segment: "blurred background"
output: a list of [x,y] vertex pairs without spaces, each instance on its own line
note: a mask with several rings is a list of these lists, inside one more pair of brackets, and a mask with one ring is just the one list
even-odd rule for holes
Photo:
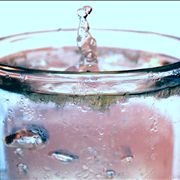
[[180,36],[180,26],[178,22],[178,18],[180,17],[180,2],[176,1],[108,1],[29,1],[25,2],[21,1],[0,1],[0,23],[1,21],[0,30],[0,37],[5,36],[11,34],[32,31],[48,29],[53,29],[62,27],[65,28],[71,28],[78,27],[78,18],[76,14],[76,10],[81,7],[85,5],[89,5],[93,7],[93,12],[88,18],[89,23],[91,28],[112,28],[127,29],[140,30],[151,31],[174,35]]

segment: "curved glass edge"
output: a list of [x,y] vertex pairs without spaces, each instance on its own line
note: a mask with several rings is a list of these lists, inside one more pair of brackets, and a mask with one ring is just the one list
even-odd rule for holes
[[[159,67],[151,68],[120,71],[82,72],[56,71],[29,69],[20,67],[16,67],[0,64],[0,87],[4,89],[17,92],[22,90],[28,92],[35,92],[45,94],[56,94],[79,95],[95,95],[99,94],[104,95],[112,95],[117,94],[121,95],[126,94],[139,94],[147,92],[157,91],[162,89],[180,86],[180,62],[179,62]],[[0,39],[1,40],[7,39],[23,35],[54,32],[61,31],[74,31],[77,29],[55,29],[57,30],[42,31],[26,33],[19,34],[6,37]],[[127,32],[129,31],[137,33],[147,33],[160,35],[179,40],[179,38],[168,36],[170,35],[164,35],[157,33],[139,31],[127,30],[114,30],[119,31]]]
[[[178,40],[180,40],[180,37],[175,36],[166,34],[160,33],[149,31],[132,30],[128,29],[114,29],[98,28],[91,28],[92,32],[93,30],[100,31],[109,31],[130,32],[142,34],[152,34],[156,35],[170,38]],[[3,40],[8,39],[14,37],[18,37],[24,35],[36,34],[47,33],[53,32],[66,31],[76,31],[79,29],[75,28],[57,28],[59,29],[43,30],[28,32],[26,32],[15,34],[10,35],[2,37],[0,37],[0,41]]]
[[119,72],[102,72],[98,73],[92,72],[84,72],[78,73],[72,72],[52,73],[41,71],[19,70],[12,68],[6,68],[0,67],[0,87],[7,90],[20,91],[34,92],[46,94],[57,94],[80,95],[91,95],[102,94],[107,95],[122,94],[135,94],[147,92],[156,91],[162,89],[175,87],[180,86],[180,62],[177,63],[157,68],[138,70]]
[[[31,35],[34,34],[38,34],[58,32],[65,31],[63,32],[77,31],[77,28],[73,28],[69,29],[57,28],[59,29],[49,30],[44,30],[40,31],[28,32],[17,34],[12,35],[0,38],[0,43],[4,41],[5,40],[12,41],[9,39],[16,37],[22,37],[20,40],[26,39],[27,38]],[[8,65],[6,65],[2,63],[0,63],[0,68],[1,70],[8,69],[13,69],[19,71],[24,71],[24,70],[28,72],[28,71],[32,73],[33,72],[40,73],[44,72],[45,73],[50,73],[54,74],[58,73],[63,74],[83,74],[82,73],[78,72],[68,72],[52,70],[48,70],[32,69],[32,68],[30,69],[16,66],[16,67]],[[161,36],[171,39],[178,40],[178,42],[180,42],[180,38],[178,37],[153,32],[143,31],[130,30],[118,29],[98,29],[92,28],[91,30],[99,31],[103,31],[114,32],[112,31],[119,32],[123,32],[127,33],[130,32],[138,34],[147,34]],[[162,70],[164,69],[162,67],[155,67],[155,68],[139,68],[134,70],[128,69],[130,70],[123,71],[125,70],[118,71],[114,71],[102,72],[104,71],[98,72],[92,72],[92,74],[103,74],[107,73],[111,74],[118,73],[125,73],[130,72],[128,73],[137,72],[135,71],[140,72],[156,71],[156,69],[157,68],[157,71]],[[180,59],[173,56],[167,55],[168,56],[175,59],[179,60]],[[18,39],[15,39],[15,41],[18,40]],[[84,75],[86,72],[83,72]],[[158,53],[159,55],[162,53]],[[8,46],[8,44],[5,45]],[[28,36],[26,37],[23,36]],[[14,38],[13,40],[14,41]]]

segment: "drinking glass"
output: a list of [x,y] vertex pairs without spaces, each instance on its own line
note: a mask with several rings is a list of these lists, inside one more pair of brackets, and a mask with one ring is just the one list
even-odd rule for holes
[[149,179],[165,179],[180,178],[180,112],[180,50],[180,38],[151,32],[110,29],[90,29],[97,42],[98,62],[98,71],[94,72],[73,70],[69,71],[68,69],[78,64],[81,56],[76,45],[77,29],[58,29],[54,30],[24,33],[0,38],[0,160],[0,171],[2,179],[98,179],[107,179],[111,178],[118,179],[136,178]]

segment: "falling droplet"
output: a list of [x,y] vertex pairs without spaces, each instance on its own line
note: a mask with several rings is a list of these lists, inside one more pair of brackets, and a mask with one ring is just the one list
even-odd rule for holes
[[114,170],[110,169],[109,169],[107,170],[106,171],[106,178],[111,179],[112,179],[116,176],[116,172]]
[[27,175],[28,173],[28,166],[26,164],[22,163],[18,163],[17,165],[19,174],[22,174]]
[[92,12],[92,7],[88,6],[84,6],[83,8],[78,9],[77,13],[79,17],[80,22],[79,25],[77,37],[77,45],[79,49],[81,54],[80,65],[80,69],[84,70],[89,71],[91,70],[93,66],[97,66],[97,48],[96,41],[92,36],[89,31],[89,25],[86,19],[88,15]]
[[60,161],[65,163],[69,163],[79,159],[79,156],[76,155],[71,153],[66,150],[60,149],[62,150],[58,150],[47,153],[52,157]]

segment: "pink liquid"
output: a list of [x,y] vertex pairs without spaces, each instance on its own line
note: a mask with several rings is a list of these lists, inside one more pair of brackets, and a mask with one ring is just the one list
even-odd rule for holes
[[[14,153],[17,148],[7,147],[6,150],[9,166],[9,175],[10,179],[39,179],[52,178],[50,179],[66,178],[81,179],[86,176],[90,179],[98,179],[107,178],[106,170],[113,169],[116,173],[114,178],[130,178],[171,179],[172,175],[173,151],[174,142],[173,141],[173,128],[170,120],[165,115],[158,112],[153,104],[148,105],[148,98],[140,101],[136,98],[128,99],[117,98],[117,102],[112,104],[107,109],[94,109],[85,104],[73,104],[73,102],[68,102],[62,106],[51,103],[47,104],[39,103],[34,103],[23,98],[13,110],[6,129],[6,134],[10,133],[13,127],[24,127],[28,124],[41,124],[47,129],[50,135],[48,143],[41,148],[32,150],[22,149],[24,155],[20,156]],[[60,149],[64,149],[78,156],[80,158],[70,163],[64,163],[50,156],[49,152]],[[17,167],[18,163],[23,163],[28,166],[28,173],[21,172]]]
[[[58,95],[28,94],[14,93],[3,90],[3,95],[1,97],[2,102],[6,102],[8,110],[4,118],[5,124],[5,136],[11,135],[14,128],[24,129],[30,124],[34,124],[42,126],[49,132],[49,139],[42,147],[31,149],[16,147],[6,146],[6,156],[8,167],[8,179],[58,179],[62,178],[67,179],[104,179],[112,178],[117,179],[121,178],[166,179],[171,179],[174,175],[174,147],[175,145],[173,121],[168,110],[160,111],[158,108],[159,101],[154,94],[138,96],[116,96],[112,97],[108,96],[89,96],[75,97]],[[3,58],[1,62],[15,66],[30,68],[52,70],[60,70],[64,71],[72,67],[76,72],[80,56],[76,49],[71,47],[56,49],[49,48],[23,52]],[[138,51],[133,51],[125,49],[105,48],[98,48],[98,70],[101,71],[111,70],[136,69],[144,66],[151,67],[176,61],[176,59],[161,55]],[[52,154],[62,150],[67,154],[61,154],[60,160]],[[166,104],[170,98],[162,98],[161,106]],[[79,157],[74,159],[72,157]]]
[[[29,50],[7,56],[0,59],[1,63],[13,66],[22,67],[32,69],[48,70],[59,71],[86,71],[86,69],[82,67],[79,67],[79,61],[81,57],[80,53],[76,47],[64,47],[60,48],[44,48],[33,50]],[[172,63],[179,61],[178,59],[160,54],[150,53],[151,52],[138,51],[127,49],[114,48],[102,47],[97,48],[98,58],[98,64],[89,70],[96,71],[115,71],[134,69],[144,68],[148,68],[160,66]]]

